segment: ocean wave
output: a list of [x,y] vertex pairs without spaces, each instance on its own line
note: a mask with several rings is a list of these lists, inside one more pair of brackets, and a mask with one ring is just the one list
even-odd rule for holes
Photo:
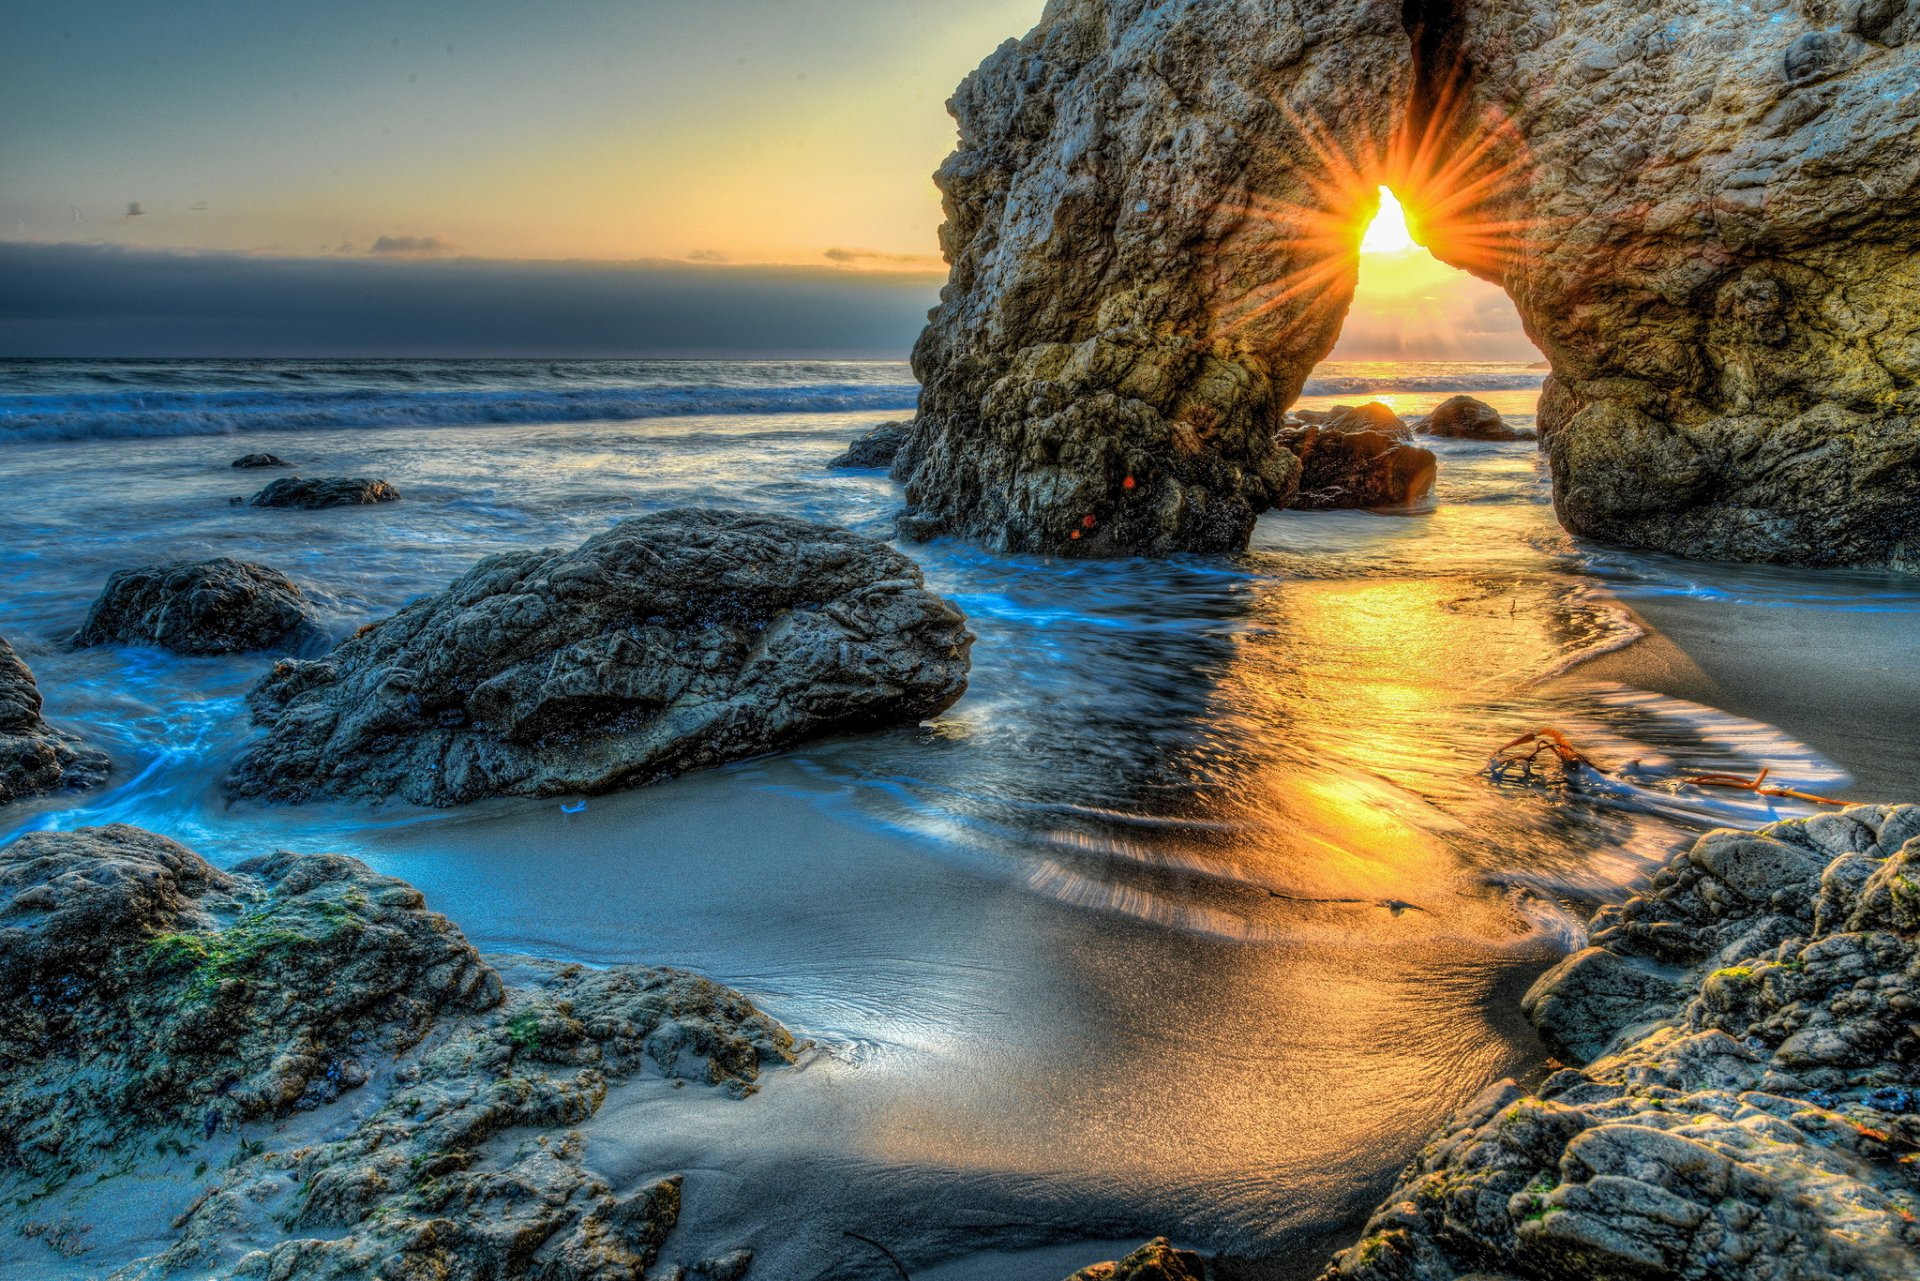
[[1303,388],[1302,396],[1326,396],[1375,394],[1536,390],[1543,386],[1545,372],[1497,373],[1484,372],[1432,373],[1424,372],[1396,375],[1389,371],[1376,374],[1324,374],[1310,377]]
[[644,388],[393,392],[384,390],[171,392],[160,391],[0,396],[0,441],[192,436],[331,429],[637,420],[679,416],[914,411],[920,390],[915,384],[845,384],[765,387],[657,386]]

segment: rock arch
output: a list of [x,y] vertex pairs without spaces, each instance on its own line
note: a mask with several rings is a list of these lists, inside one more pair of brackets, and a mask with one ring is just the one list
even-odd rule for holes
[[1920,563],[1920,0],[1678,0],[1657,7],[1499,0],[1052,0],[1034,32],[995,51],[951,99],[961,144],[938,173],[951,278],[915,352],[922,408],[894,471],[908,490],[903,535],[959,534],[1005,549],[1086,555],[1238,550],[1261,510],[1287,501],[1294,468],[1271,436],[1311,368],[1332,349],[1355,285],[1353,245],[1380,182],[1425,208],[1435,256],[1503,285],[1554,368],[1540,410],[1559,517],[1575,533],[1690,555],[1816,564]]

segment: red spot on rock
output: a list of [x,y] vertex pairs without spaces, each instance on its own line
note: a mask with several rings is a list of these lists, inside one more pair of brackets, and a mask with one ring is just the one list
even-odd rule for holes
[[1082,536],[1080,530],[1075,530],[1071,532],[1070,537],[1073,540],[1079,540]]
[[1083,517],[1082,524],[1083,528],[1091,529],[1097,524],[1097,520],[1094,515],[1090,514]]
[[1124,489],[1131,490],[1136,487],[1136,482],[1135,478],[1131,476],[1127,476],[1122,483]]

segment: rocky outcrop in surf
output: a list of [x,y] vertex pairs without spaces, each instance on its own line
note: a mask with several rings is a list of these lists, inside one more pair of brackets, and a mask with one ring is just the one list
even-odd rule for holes
[[105,779],[109,763],[105,753],[83,746],[76,737],[53,728],[42,716],[43,702],[32,672],[4,638],[0,638],[0,805],[69,788],[89,786]]
[[842,453],[829,462],[829,467],[839,469],[886,469],[892,466],[906,438],[910,424],[902,420],[881,424],[860,436]]
[[[792,1037],[738,994],[685,972],[626,965],[603,970],[480,955],[409,886],[342,856],[277,853],[220,871],[183,846],[140,829],[120,826],[26,836],[0,852],[0,1188],[15,1224],[152,1220],[148,1232],[117,1233],[103,1251],[139,1251],[115,1276],[382,1277],[410,1281],[459,1276],[585,1281],[639,1274],[652,1265],[680,1210],[679,1179],[643,1179],[619,1188],[585,1164],[585,1126],[620,1082],[657,1073],[739,1095],[753,1091],[763,1068],[792,1061]],[[111,1181],[79,1177],[104,1171],[138,1174],[142,1197],[127,1203]],[[744,1272],[744,1257],[730,1254],[704,1271],[714,1280]]]
[[1416,433],[1435,437],[1499,442],[1536,439],[1537,433],[1529,430],[1525,431],[1509,426],[1494,407],[1473,397],[1461,395],[1447,399],[1414,425]]
[[452,805],[487,796],[603,792],[779,749],[822,735],[919,721],[947,709],[965,690],[972,637],[959,610],[926,590],[918,566],[886,545],[836,528],[776,517],[681,508],[627,520],[572,551],[531,551],[488,557],[448,588],[355,635],[323,660],[282,662],[249,696],[266,736],[241,759],[228,780],[235,793],[295,802],[323,796]]
[[157,646],[185,654],[221,654],[275,648],[315,629],[302,591],[290,578],[271,567],[224,558],[203,562],[176,562],[113,573],[74,639],[75,645],[128,644]]
[[1338,1256],[1326,1281],[1449,1281],[1490,1274],[1554,1281],[1653,1276],[1741,1281],[1844,1277],[1892,1280],[1920,1275],[1920,1188],[1913,1175],[1920,1150],[1920,806],[1862,806],[1750,832],[1710,832],[1658,874],[1646,891],[1594,917],[1592,943],[1541,978],[1526,1003],[1548,1044],[1573,1062],[1530,1096],[1508,1081],[1490,1087],[1421,1152],[1354,1247]]
[[1174,1248],[1165,1237],[1153,1239],[1119,1261],[1095,1264],[1074,1274],[1066,1281],[1202,1281],[1205,1276],[1204,1263],[1199,1255]]
[[1553,367],[1538,414],[1560,519],[1580,535],[1697,556],[1821,564],[1920,563],[1920,510],[1910,480],[1920,456],[1920,289],[1920,156],[1910,100],[1920,56],[1911,4],[1799,2],[1757,21],[1736,5],[1653,12],[1631,5],[1542,6],[1524,3],[1136,3],[1060,0],[1025,39],[1004,44],[953,95],[960,145],[940,170],[950,282],[913,358],[924,390],[907,455],[905,535],[958,534],[1001,548],[1080,555],[1239,550],[1259,513],[1287,491],[1272,438],[1309,372],[1333,347],[1357,281],[1356,243],[1382,184],[1395,188],[1436,256],[1503,286]]
[[1277,435],[1278,442],[1301,461],[1298,491],[1287,504],[1302,511],[1401,508],[1418,502],[1431,494],[1437,474],[1436,455],[1410,443],[1411,430],[1385,406],[1376,404],[1334,413],[1322,423],[1283,428]]
[[292,464],[270,453],[250,453],[234,460],[231,464],[232,468],[245,470],[291,468]]
[[289,508],[311,510],[341,506],[368,505],[397,501],[400,496],[398,489],[384,480],[359,478],[306,479],[299,477],[286,477],[270,483],[249,500],[249,505],[264,508]]

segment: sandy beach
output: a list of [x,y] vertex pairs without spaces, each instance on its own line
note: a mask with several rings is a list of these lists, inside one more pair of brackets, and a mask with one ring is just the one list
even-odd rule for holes
[[1569,673],[1568,683],[1612,681],[1711,706],[1774,725],[1803,740],[1854,776],[1852,786],[1836,790],[1839,800],[1890,802],[1911,795],[1920,784],[1920,645],[1912,612],[1828,611],[1672,597],[1637,601],[1628,607],[1649,634],[1633,645],[1582,664]]

